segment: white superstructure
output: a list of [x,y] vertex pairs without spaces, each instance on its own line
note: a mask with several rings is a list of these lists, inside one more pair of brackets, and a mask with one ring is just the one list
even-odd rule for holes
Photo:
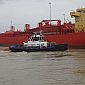
[[33,34],[28,42],[24,42],[24,46],[27,47],[47,47],[48,42],[47,42],[43,40],[43,36],[40,34],[34,34],[34,36]]

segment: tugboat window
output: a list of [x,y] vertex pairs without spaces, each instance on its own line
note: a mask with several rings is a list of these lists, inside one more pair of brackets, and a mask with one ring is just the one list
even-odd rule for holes
[[39,41],[39,37],[35,37],[34,36],[33,41]]

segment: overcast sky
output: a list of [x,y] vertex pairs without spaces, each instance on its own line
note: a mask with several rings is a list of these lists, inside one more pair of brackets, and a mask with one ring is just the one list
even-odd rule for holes
[[36,27],[38,22],[42,21],[44,19],[49,19],[49,2],[53,3],[51,4],[52,10],[52,19],[59,19],[63,20],[63,16],[64,18],[63,14],[67,15],[66,16],[66,19],[68,19],[72,21],[74,20],[72,19],[71,18],[69,12],[76,9],[76,8],[85,7],[85,0],[0,0],[0,32],[5,32],[3,31],[9,30],[10,24],[11,26],[11,22],[12,20],[12,24],[15,25],[16,28],[23,30],[24,28],[24,24],[26,23],[30,23],[31,25],[31,27]]

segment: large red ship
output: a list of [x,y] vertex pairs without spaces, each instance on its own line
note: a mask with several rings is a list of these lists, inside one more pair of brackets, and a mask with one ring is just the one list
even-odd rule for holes
[[73,24],[70,22],[66,23],[68,22],[61,23],[61,20],[44,20],[38,23],[38,26],[36,28],[30,29],[30,25],[28,24],[25,25],[25,27],[24,31],[17,31],[19,30],[15,31],[14,25],[13,27],[12,25],[10,31],[6,31],[5,33],[1,33],[0,36],[0,45],[2,46],[6,46],[14,44],[24,44],[22,43],[28,41],[28,40],[30,36],[33,32],[39,32],[41,31],[43,33],[44,37],[45,40],[49,42],[64,43],[68,44],[69,46],[69,48],[85,48],[85,8],[80,8],[82,9],[77,9],[76,12],[72,12],[70,13],[72,17],[75,17],[75,24]]

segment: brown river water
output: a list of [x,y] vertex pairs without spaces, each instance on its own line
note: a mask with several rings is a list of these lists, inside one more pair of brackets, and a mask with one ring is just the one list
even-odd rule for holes
[[14,52],[0,50],[0,85],[85,85],[85,49],[70,49],[70,50],[63,52],[31,52],[30,53],[24,52],[12,53]]

